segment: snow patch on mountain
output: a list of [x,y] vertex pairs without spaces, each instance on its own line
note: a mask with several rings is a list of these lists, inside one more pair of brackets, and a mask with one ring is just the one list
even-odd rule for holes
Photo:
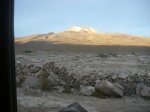
[[94,33],[100,33],[98,31],[92,28],[88,27],[81,27],[83,28],[76,26],[74,26],[70,28],[66,31],[77,32],[81,32]]

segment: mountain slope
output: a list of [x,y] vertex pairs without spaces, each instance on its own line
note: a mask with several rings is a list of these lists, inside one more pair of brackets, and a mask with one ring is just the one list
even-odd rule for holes
[[54,34],[42,34],[29,36],[22,38],[16,38],[15,41],[17,43],[21,43],[36,42],[36,41],[39,42],[44,41],[48,42],[52,44],[62,44],[85,45],[113,45],[130,46],[150,46],[150,38],[140,37],[142,36],[136,36],[124,34],[118,33],[114,34],[106,33],[102,34],[95,30],[95,29],[88,27],[82,27],[82,28],[74,26],[67,30],[63,32]]

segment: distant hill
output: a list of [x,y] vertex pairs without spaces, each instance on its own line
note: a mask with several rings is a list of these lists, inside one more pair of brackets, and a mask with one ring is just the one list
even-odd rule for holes
[[48,43],[55,44],[63,44],[80,45],[113,45],[130,46],[150,46],[150,38],[146,38],[146,37],[130,35],[126,34],[118,33],[113,34],[109,33],[103,33],[103,34],[99,32],[92,28],[88,27],[82,27],[82,28],[75,26],[72,27],[65,31],[60,33],[55,33],[41,34],[37,34],[21,38],[17,38],[16,37],[15,42],[20,44],[23,43],[37,42],[40,44],[39,42],[43,42],[43,41]]

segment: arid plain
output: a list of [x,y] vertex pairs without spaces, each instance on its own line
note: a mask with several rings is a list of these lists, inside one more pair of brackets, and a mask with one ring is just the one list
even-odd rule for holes
[[[150,38],[141,37],[118,33],[116,34],[110,34],[108,33],[102,34],[91,28],[87,27],[80,28],[76,27],[72,27],[66,31],[59,33],[38,34],[29,36],[22,38],[16,38],[15,42],[16,62],[22,66],[19,70],[17,77],[23,74],[27,79],[30,77],[40,77],[35,73],[31,72],[25,68],[31,64],[34,68],[39,67],[44,68],[46,65],[46,63],[53,62],[55,63],[56,68],[66,68],[67,74],[71,75],[72,73],[74,80],[68,84],[75,84],[76,78],[80,84],[84,86],[94,86],[96,80],[107,80],[113,83],[116,83],[120,85],[124,88],[123,97],[119,99],[110,97],[100,98],[85,95],[80,91],[83,95],[69,93],[60,92],[61,89],[59,89],[48,91],[41,91],[39,88],[34,90],[31,86],[31,92],[28,83],[23,83],[23,86],[17,88],[18,102],[18,106],[19,112],[31,112],[35,111],[40,112],[57,112],[61,109],[74,102],[78,102],[89,112],[150,112],[150,101],[143,98],[137,92],[137,85],[141,82],[145,84],[148,89],[150,86]],[[54,78],[58,73],[51,71],[53,75],[53,79],[61,79],[59,78]],[[71,77],[70,81],[72,81],[72,76],[67,77],[69,78]]]

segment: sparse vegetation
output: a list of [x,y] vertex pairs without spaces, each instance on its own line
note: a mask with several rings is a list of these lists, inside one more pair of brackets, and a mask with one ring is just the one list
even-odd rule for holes
[[18,78],[21,84],[22,83],[25,81],[26,77],[22,74],[18,76]]
[[110,53],[108,54],[114,57],[117,57],[117,54],[113,53]]
[[150,97],[141,97],[145,100],[150,100]]
[[25,50],[24,53],[32,53],[32,51],[30,50]]
[[108,55],[103,53],[99,53],[98,55],[97,53],[97,56],[103,58],[107,58],[108,56]]
[[75,87],[78,91],[80,88],[80,84],[79,84]]
[[48,80],[48,74],[47,73],[43,73],[42,75],[41,73],[40,85],[41,83],[41,90],[50,90],[51,87],[50,80]]
[[138,67],[142,69],[149,70],[150,70],[150,65],[139,65]]
[[65,88],[63,92],[66,93],[71,93],[71,88],[72,87],[68,86],[63,87]]
[[133,55],[135,55],[135,52],[132,52]]
[[105,98],[104,94],[99,91],[96,89],[95,90],[95,91],[92,95],[92,96],[100,98]]

